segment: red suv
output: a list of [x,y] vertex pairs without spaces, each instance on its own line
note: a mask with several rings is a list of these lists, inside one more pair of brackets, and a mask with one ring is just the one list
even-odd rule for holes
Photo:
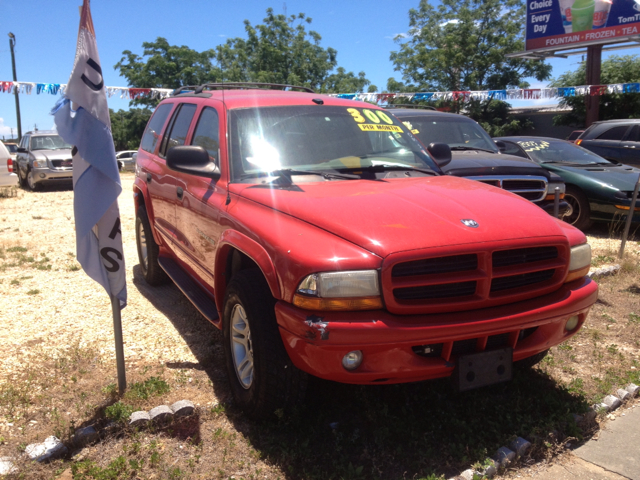
[[451,376],[461,391],[510,379],[513,362],[535,364],[552,347],[578,332],[597,297],[597,285],[587,277],[592,252],[584,234],[515,194],[467,179],[442,175],[438,163],[443,165],[452,158],[448,145],[434,143],[426,150],[397,118],[376,106],[283,87],[245,84],[208,84],[162,100],[149,122],[138,150],[134,194],[137,211],[136,230],[141,269],[147,282],[155,286],[170,277],[208,320],[223,330],[228,377],[237,403],[254,417],[263,417],[302,399],[308,374],[334,381],[357,384],[389,384]]

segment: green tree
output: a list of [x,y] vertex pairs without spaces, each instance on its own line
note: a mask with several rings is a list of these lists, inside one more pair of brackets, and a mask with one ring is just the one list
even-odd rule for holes
[[[601,84],[631,83],[640,81],[640,57],[636,55],[628,55],[626,56],[612,56],[602,62],[601,67]],[[621,93],[619,94],[606,94],[599,97],[599,120],[605,120],[623,118],[640,118],[640,94],[634,93]],[[584,126],[586,118],[586,109],[585,98],[581,96],[576,97],[563,97],[560,101],[560,105],[564,107],[571,107],[572,111],[554,117],[554,125]],[[586,62],[583,61],[575,71],[566,73],[553,80],[550,84],[553,87],[566,87],[586,84]]]
[[[244,23],[247,38],[232,38],[213,49],[197,52],[185,46],[170,46],[166,39],[160,37],[154,42],[143,42],[143,55],[139,56],[128,50],[124,51],[122,59],[114,66],[133,88],[177,88],[182,86],[224,81],[231,82],[258,82],[296,85],[309,87],[317,91],[329,93],[348,92],[361,92],[367,87],[375,89],[362,71],[357,75],[337,66],[337,51],[330,47],[326,49],[320,46],[321,37],[316,31],[307,31],[305,27],[313,21],[303,13],[289,16],[274,13],[272,9],[267,9],[267,15],[262,24],[253,26],[247,19]],[[154,105],[158,100],[142,98],[131,101],[132,105]]]
[[395,40],[400,46],[399,51],[392,52],[390,57],[396,70],[401,71],[404,82],[410,82],[418,86],[419,91],[453,91],[503,89],[508,87],[521,88],[528,86],[524,78],[533,77],[540,81],[550,78],[551,65],[541,61],[507,58],[506,54],[524,51],[525,3],[518,0],[443,0],[437,9],[426,0],[421,0],[418,9],[409,10],[409,32],[407,36],[398,36]]
[[116,151],[125,150],[137,150],[139,146],[144,130],[152,112],[149,108],[133,108],[127,111],[121,110],[116,112],[110,108],[110,114],[112,133]]

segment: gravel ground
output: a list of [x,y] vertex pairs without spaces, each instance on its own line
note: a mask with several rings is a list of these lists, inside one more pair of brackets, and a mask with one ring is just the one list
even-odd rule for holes
[[[111,305],[107,293],[80,269],[75,257],[75,235],[73,215],[73,190],[57,188],[40,192],[18,191],[18,197],[0,199],[0,249],[4,249],[4,259],[0,259],[0,317],[3,327],[0,331],[0,372],[4,378],[29,358],[30,345],[38,345],[38,349],[55,351],[59,344],[96,344],[105,355],[115,358]],[[145,285],[139,271],[134,228],[135,215],[132,194],[133,174],[122,174],[123,192],[119,199],[127,276],[128,305],[122,312],[124,351],[128,365],[141,360],[159,362],[169,359],[173,362],[198,362],[178,330],[162,311],[163,305],[183,305],[185,321],[191,316],[202,318],[175,286],[170,285],[151,290]],[[12,247],[26,247],[26,252],[11,252]],[[19,254],[28,258],[22,262],[19,261]]]

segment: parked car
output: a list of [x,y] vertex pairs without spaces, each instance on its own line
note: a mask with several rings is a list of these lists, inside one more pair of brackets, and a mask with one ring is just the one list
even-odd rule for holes
[[13,161],[8,150],[4,144],[0,142],[0,187],[4,187],[16,185],[18,182],[17,176],[13,170]]
[[116,158],[119,171],[134,171],[134,167],[135,163],[133,156],[137,151],[133,150],[129,150],[125,151],[120,151],[116,152]]
[[72,146],[68,144],[54,131],[32,131],[26,133],[21,139],[17,153],[17,172],[20,184],[27,187],[33,191],[39,190],[45,185],[65,183],[72,184]]
[[16,160],[17,148],[18,148],[17,144],[13,143],[4,143],[5,146],[9,152],[9,153],[11,157],[14,161]]
[[477,122],[463,115],[447,113],[431,110],[390,108],[388,111],[404,122],[426,147],[434,142],[444,142],[452,149],[452,161],[441,168],[445,174],[473,179],[505,189],[535,203],[550,214],[554,213],[554,197],[556,186],[560,194],[559,214],[564,214],[570,206],[563,200],[565,189],[564,182],[560,177],[543,169],[534,162],[513,156],[501,154],[499,147]]
[[[518,137],[500,137],[496,139],[504,142],[508,153],[530,159],[538,163],[544,168],[561,176],[566,184],[566,193],[565,197],[571,208],[562,219],[583,230],[589,227],[592,221],[603,221],[610,222],[628,213],[634,188],[640,174],[640,169],[629,166],[612,163],[588,150],[569,142],[552,138],[540,137],[516,136]],[[633,221],[640,222],[640,203],[634,215]]]
[[578,138],[584,131],[585,130],[574,130],[574,131],[570,133],[570,135],[565,139],[568,141],[572,143],[575,143]]
[[592,253],[583,232],[553,218],[529,201],[481,182],[441,174],[438,163],[445,165],[452,158],[447,144],[434,143],[426,150],[400,121],[378,106],[314,93],[304,88],[273,86],[228,83],[203,85],[161,101],[147,124],[138,153],[134,189],[136,239],[142,277],[152,286],[171,278],[204,316],[222,330],[227,374],[236,404],[255,417],[272,416],[276,410],[302,401],[308,374],[343,383],[374,385],[452,377],[461,391],[510,379],[513,361],[531,365],[541,360],[549,348],[568,339],[580,329],[597,297],[597,285],[587,277]]
[[581,146],[612,162],[617,163],[640,167],[640,119],[625,119],[621,120],[612,120],[597,122],[593,123],[589,128],[582,133],[580,137],[576,140],[576,144]]

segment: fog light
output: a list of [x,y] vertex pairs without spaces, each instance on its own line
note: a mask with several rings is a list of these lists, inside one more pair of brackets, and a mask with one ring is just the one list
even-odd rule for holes
[[579,317],[577,316],[573,316],[568,319],[568,320],[565,325],[565,327],[566,331],[570,331],[574,330],[577,326],[579,322]]
[[43,173],[40,173],[40,178],[44,178],[47,176]]
[[345,369],[350,370],[354,370],[359,367],[363,359],[363,355],[361,351],[351,351],[344,356],[342,360],[342,364]]

